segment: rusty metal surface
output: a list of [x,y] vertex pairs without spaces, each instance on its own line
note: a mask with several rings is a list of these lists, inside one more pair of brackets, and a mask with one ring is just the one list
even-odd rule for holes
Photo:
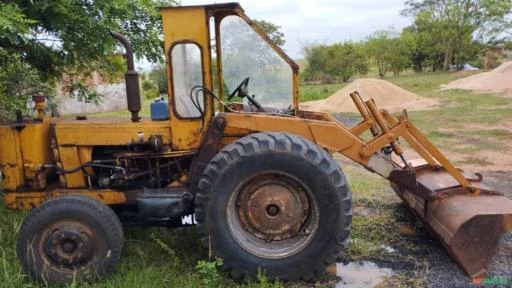
[[283,240],[295,236],[299,232],[309,213],[309,202],[307,196],[298,183],[287,177],[278,177],[268,174],[256,178],[242,188],[238,195],[236,202],[239,217],[243,227],[248,231],[260,238],[268,241],[273,240]]
[[125,36],[121,34],[116,32],[110,31],[111,36],[117,40],[122,43],[126,50],[127,70],[125,74],[125,79],[127,102],[128,110],[131,112],[132,116],[131,118],[132,122],[137,122],[140,120],[139,113],[141,109],[141,101],[140,94],[139,77],[137,71],[135,71],[133,51],[132,45],[130,41]]
[[45,229],[39,238],[38,245],[39,253],[48,264],[53,267],[59,267],[62,269],[73,269],[80,270],[88,266],[95,258],[103,256],[98,255],[98,243],[99,239],[97,234],[86,224],[69,220],[63,220],[55,223]]
[[319,207],[312,194],[313,192],[298,179],[291,175],[282,171],[266,171],[254,175],[242,182],[230,196],[227,205],[226,217],[228,226],[236,242],[246,251],[254,255],[268,259],[282,259],[297,253],[306,247],[316,235],[319,225],[320,218]]
[[512,228],[512,200],[504,196],[483,194],[473,195],[469,193],[452,195],[434,200],[424,200],[407,190],[395,190],[407,205],[419,218],[423,222],[438,236],[442,243],[463,269],[471,277],[482,277],[489,274],[488,268],[490,261],[496,250],[501,234]]
[[49,189],[49,192],[45,191],[15,192],[11,192],[9,191],[3,194],[4,203],[8,209],[30,210],[48,200],[65,195],[82,195],[97,199],[108,205],[123,204],[128,203],[127,198],[125,193],[108,189],[102,190],[72,189],[59,189],[54,187]]
[[226,127],[226,119],[222,116],[216,116],[211,122],[208,127],[209,127],[207,132],[203,140],[198,156],[193,160],[188,177],[190,185],[190,191],[194,194],[200,179],[205,169],[211,160],[219,151],[224,131]]

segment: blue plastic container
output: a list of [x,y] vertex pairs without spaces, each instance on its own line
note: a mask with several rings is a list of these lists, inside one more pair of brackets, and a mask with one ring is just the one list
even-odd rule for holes
[[168,103],[166,100],[165,102],[163,98],[157,98],[159,99],[155,99],[153,103],[151,103],[150,107],[151,119],[154,121],[159,121],[168,120],[169,118],[168,107]]

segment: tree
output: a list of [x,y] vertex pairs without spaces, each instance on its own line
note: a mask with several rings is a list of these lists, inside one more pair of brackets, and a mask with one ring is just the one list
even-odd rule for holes
[[308,66],[303,74],[303,78],[307,81],[319,81],[325,83],[346,82],[355,75],[365,75],[368,71],[368,63],[361,44],[357,43],[345,42],[347,43],[338,43],[330,45],[316,45],[305,47],[304,51],[305,57],[308,62]]
[[379,30],[370,35],[367,39],[365,46],[367,53],[374,61],[378,68],[379,77],[384,77],[388,71],[392,71],[396,77],[405,69],[410,66],[409,49],[407,45],[399,35],[398,33],[393,30]]
[[126,34],[133,43],[136,54],[140,57],[145,57],[152,62],[158,62],[162,57],[160,36],[161,32],[160,16],[155,6],[157,2],[150,0],[140,0],[92,1],[54,0],[28,1],[18,0],[1,6],[2,15],[13,15],[1,24],[1,28],[17,27],[0,34],[0,48],[11,55],[23,56],[22,60],[39,71],[45,76],[57,76],[66,70],[71,69],[81,70],[86,69],[109,68],[107,55],[115,50],[118,44],[109,34],[110,30],[119,31]]
[[[157,84],[159,94],[167,94],[168,90],[167,85],[166,66],[164,65],[156,65],[158,66],[154,66],[149,74],[149,76],[150,80]],[[212,69],[213,72],[216,69]]]
[[[255,32],[251,26],[246,23],[243,19],[237,16],[227,16],[222,21],[220,27],[221,35],[222,67],[224,84],[231,89],[235,88],[245,77],[250,77],[250,91],[258,96],[258,101],[263,104],[272,102],[273,104],[291,99],[292,91],[292,72],[289,66],[260,35]],[[267,21],[254,21],[278,44],[284,44],[284,34],[278,30],[280,28]]]
[[[133,44],[135,52],[139,58],[145,57],[152,62],[162,61],[161,21],[156,6],[176,4],[175,0],[122,0],[110,1],[88,0],[42,0],[36,1],[14,0],[0,3],[0,73],[4,74],[8,73],[7,68],[16,70],[20,68],[33,71],[38,78],[38,82],[48,84],[61,80],[63,74],[78,74],[96,71],[105,76],[117,71],[119,67],[117,58],[111,56],[121,47],[109,34],[109,30],[118,31],[127,35]],[[82,84],[71,81],[67,90],[72,92],[77,88],[83,88]],[[4,89],[1,99],[8,99],[14,97],[9,90]],[[7,87],[6,83],[1,83],[1,87]]]
[[391,32],[384,30],[375,31],[371,36],[367,38],[366,47],[368,54],[374,61],[377,66],[378,70],[379,77],[384,77],[386,73],[390,67],[388,61],[388,55],[393,48],[391,44]]
[[453,64],[459,66],[463,65],[465,61],[475,56],[475,40],[482,43],[491,41],[504,36],[510,33],[511,24],[510,15],[512,7],[512,0],[448,0],[444,1],[432,0],[409,0],[405,2],[406,8],[401,13],[407,16],[411,16],[415,18],[415,22],[411,31],[416,31],[424,34],[421,37],[434,39],[438,41],[442,54],[442,65],[445,70],[449,70]]
[[284,33],[280,31],[281,27],[271,22],[263,20],[253,20],[263,31],[267,33],[272,40],[279,46],[283,46],[285,44]]
[[393,72],[394,76],[399,76],[401,72],[411,67],[410,52],[408,45],[405,43],[401,37],[393,37],[390,42],[391,46],[395,48],[389,51],[387,62],[388,61],[390,66],[390,70]]

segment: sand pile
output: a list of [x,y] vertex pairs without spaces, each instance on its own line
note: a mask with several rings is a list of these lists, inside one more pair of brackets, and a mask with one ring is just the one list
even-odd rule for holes
[[441,86],[441,90],[452,89],[470,90],[479,92],[498,93],[503,94],[508,97],[512,97],[512,61],[504,63],[492,71],[477,74],[457,80]]
[[320,111],[333,113],[346,112],[357,112],[357,108],[352,101],[349,94],[357,90],[364,101],[370,97],[374,99],[378,107],[386,109],[390,111],[399,111],[404,109],[413,110],[421,110],[437,104],[437,101],[425,98],[410,92],[384,80],[369,78],[358,79],[326,99],[306,102],[301,105],[301,109],[315,111]]

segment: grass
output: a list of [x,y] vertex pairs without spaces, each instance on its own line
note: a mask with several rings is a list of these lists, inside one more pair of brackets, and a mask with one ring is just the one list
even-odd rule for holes
[[355,168],[346,168],[345,171],[349,182],[349,186],[352,192],[353,206],[353,223],[350,238],[347,246],[344,252],[345,257],[353,261],[382,259],[386,254],[383,248],[383,244],[389,244],[398,234],[394,233],[390,233],[390,229],[398,231],[398,227],[393,229],[396,224],[391,206],[396,205],[398,200],[390,188],[388,181],[371,173]]
[[[72,287],[260,287],[301,287],[306,283],[289,283],[269,282],[261,272],[257,280],[249,283],[237,283],[219,270],[217,260],[207,261],[207,253],[200,243],[193,227],[173,230],[158,228],[126,228],[123,256],[118,271],[109,278],[94,283],[74,283]],[[419,95],[438,99],[441,105],[434,110],[409,112],[410,118],[436,145],[467,156],[462,162],[483,165],[488,164],[485,159],[473,154],[477,151],[503,149],[503,144],[511,139],[512,134],[510,130],[492,127],[505,119],[511,120],[512,114],[512,100],[489,94],[476,95],[462,90],[438,91],[439,85],[458,78],[456,73],[438,73],[408,74],[398,77],[392,77],[386,79]],[[367,260],[392,265],[399,263],[412,268],[405,272],[397,269],[392,277],[383,282],[381,287],[423,287],[428,266],[418,251],[427,250],[420,241],[412,241],[400,233],[400,225],[404,220],[399,208],[399,200],[390,189],[388,182],[370,173],[350,167],[344,167],[353,194],[354,212],[352,233],[343,254],[345,259],[352,261]],[[25,212],[7,211],[0,201],[0,287],[37,287],[23,272],[15,253],[16,237]],[[328,96],[345,86],[341,84],[323,85],[301,85],[300,90],[300,101],[318,100]],[[92,115],[89,117],[130,117],[129,112],[119,111]],[[313,287],[323,287],[332,283],[323,276],[315,283],[307,283]],[[144,101],[141,115],[148,116],[150,101]],[[382,245],[391,246],[399,251],[390,255]]]
[[[496,125],[505,120],[510,120],[512,113],[512,99],[490,94],[477,94],[463,90],[450,90],[440,91],[439,86],[456,79],[458,74],[447,72],[430,73],[406,75],[401,77],[394,77],[386,79],[391,82],[424,97],[436,98],[441,104],[436,109],[420,111],[409,111],[409,116],[418,128],[427,135],[432,142],[440,147],[457,153],[468,154],[476,151],[504,149],[504,144],[510,141],[511,131],[503,129],[494,129],[491,125]],[[473,149],[461,149],[459,145],[472,145]],[[471,125],[478,125],[483,129],[467,129]]]
[[320,100],[330,96],[339,90],[346,86],[346,82],[341,84],[331,84],[309,85],[301,85],[299,88],[299,98],[301,102],[311,101],[316,100]]
[[459,165],[468,164],[476,165],[481,166],[485,166],[492,165],[493,163],[488,161],[487,159],[482,157],[476,156],[466,156],[464,160],[456,161],[455,163]]
[[[261,288],[275,288],[284,286],[279,282],[268,281],[262,272],[258,277],[257,280],[249,283],[238,283],[219,271],[217,265],[206,269],[208,263],[216,263],[207,261],[207,252],[201,245],[193,227],[176,229],[152,228],[135,228],[125,229],[125,245],[123,251],[123,257],[116,273],[106,279],[90,283],[73,283],[71,287],[101,288],[122,287],[207,287],[238,287]],[[0,287],[49,287],[44,285],[39,286],[31,281],[22,270],[15,251],[16,243],[16,237],[23,219],[26,213],[6,210],[0,202],[0,240],[2,244],[0,248]]]
[[482,125],[489,124],[495,124],[504,119],[509,118],[512,112],[512,99],[490,94],[476,94],[463,90],[448,90],[440,91],[439,86],[453,80],[457,79],[456,73],[444,72],[417,74],[385,79],[410,91],[425,97],[437,98],[440,102],[440,107],[437,109],[421,111],[412,111],[408,113],[418,126],[429,130],[428,133],[440,127],[447,128],[459,128],[462,126],[473,123]]
[[[376,263],[380,266],[391,267],[394,275],[385,279],[378,287],[423,287],[428,267],[423,256],[413,256],[416,250],[425,250],[427,249],[399,232],[401,224],[415,221],[411,214],[404,210],[395,194],[390,187],[389,182],[380,178],[374,174],[357,168],[345,168],[353,196],[353,215],[351,235],[342,255],[345,261],[371,261]],[[387,251],[386,247],[394,248],[394,252]],[[405,271],[402,267],[408,267]]]

